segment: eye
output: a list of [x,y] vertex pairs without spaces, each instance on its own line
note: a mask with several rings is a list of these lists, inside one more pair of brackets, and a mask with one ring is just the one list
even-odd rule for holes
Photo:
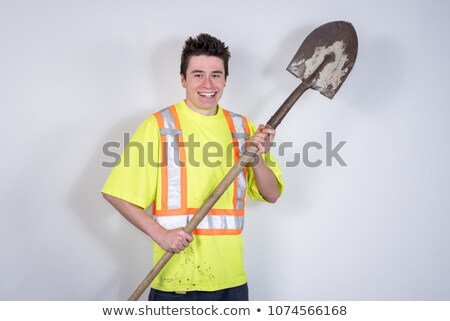
[[201,78],[204,76],[201,74],[194,74],[193,76],[196,78]]

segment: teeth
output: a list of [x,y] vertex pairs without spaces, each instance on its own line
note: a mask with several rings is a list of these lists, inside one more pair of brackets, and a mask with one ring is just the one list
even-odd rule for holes
[[206,97],[211,97],[215,95],[215,93],[199,93],[199,95]]

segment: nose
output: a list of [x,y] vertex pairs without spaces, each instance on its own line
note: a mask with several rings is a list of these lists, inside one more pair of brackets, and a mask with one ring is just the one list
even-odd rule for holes
[[204,76],[203,87],[207,88],[211,88],[213,85],[212,79],[209,77],[205,77]]

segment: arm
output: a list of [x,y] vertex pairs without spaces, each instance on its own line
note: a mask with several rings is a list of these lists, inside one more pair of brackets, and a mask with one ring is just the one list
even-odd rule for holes
[[108,194],[103,193],[103,197],[111,204],[112,204],[121,215],[136,227],[154,240],[163,249],[169,252],[179,253],[185,249],[193,239],[191,235],[185,232],[181,227],[173,230],[167,230],[147,215],[143,209],[124,200],[120,199]]
[[260,156],[260,155],[269,151],[276,133],[275,130],[267,128],[263,125],[259,125],[258,129],[251,139],[251,142],[258,146],[258,151],[256,156],[251,164],[255,177],[256,184],[261,194],[267,202],[274,203],[280,195],[278,183],[276,177],[270,168],[266,165],[264,161]]

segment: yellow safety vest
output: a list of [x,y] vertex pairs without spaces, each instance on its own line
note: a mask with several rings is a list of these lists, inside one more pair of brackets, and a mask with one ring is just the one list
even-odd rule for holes
[[[175,106],[171,106],[154,114],[158,124],[160,132],[162,151],[161,182],[162,196],[160,208],[156,208],[156,202],[153,203],[153,215],[155,220],[166,229],[172,229],[185,226],[192,217],[198,210],[198,208],[187,208],[187,194],[186,155],[182,130]],[[193,233],[199,235],[237,235],[241,233],[244,225],[244,204],[247,191],[246,182],[246,168],[235,179],[233,185],[233,209],[212,209]],[[250,135],[248,121],[244,116],[223,109],[233,143],[234,161],[235,163],[245,151]]]

